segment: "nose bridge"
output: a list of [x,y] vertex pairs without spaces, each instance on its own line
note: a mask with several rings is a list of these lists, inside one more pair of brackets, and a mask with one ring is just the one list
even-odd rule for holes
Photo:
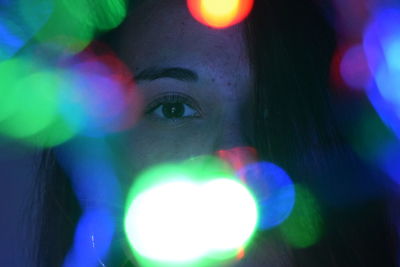
[[217,130],[217,136],[214,142],[214,151],[225,150],[231,149],[236,147],[249,146],[245,136],[245,129],[243,129],[242,123],[238,119],[230,118],[225,118],[221,122]]
[[250,129],[247,129],[242,122],[238,120],[226,121],[220,127],[218,132],[218,136],[215,141],[214,146],[214,153],[219,157],[227,162],[236,170],[238,170],[247,164],[256,161],[257,157],[257,151],[252,147],[248,137],[248,133]]

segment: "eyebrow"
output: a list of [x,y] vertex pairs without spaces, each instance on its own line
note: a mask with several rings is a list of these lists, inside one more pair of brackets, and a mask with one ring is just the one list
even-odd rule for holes
[[162,68],[152,67],[146,69],[142,71],[137,75],[135,77],[135,81],[151,81],[162,78],[170,78],[188,82],[194,82],[198,81],[198,74],[193,71],[188,69],[176,67],[170,68]]

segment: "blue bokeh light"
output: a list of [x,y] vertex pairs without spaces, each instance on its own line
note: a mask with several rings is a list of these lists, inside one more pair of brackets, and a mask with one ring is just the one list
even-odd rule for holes
[[17,0],[13,1],[0,1],[0,60],[4,60],[12,57],[41,29],[49,19],[53,11],[53,1],[45,0]]
[[74,244],[72,249],[67,256],[63,267],[92,267],[101,266],[103,262],[103,258],[107,255],[113,236],[115,227],[113,216],[105,209],[92,209],[86,210],[79,222],[75,233]]
[[374,107],[387,125],[400,137],[400,46],[400,8],[384,8],[378,10],[365,31],[363,43],[364,49],[368,60],[368,64],[374,79],[367,87],[367,93],[370,100]]
[[263,230],[269,229],[282,223],[290,214],[295,202],[295,188],[291,179],[283,169],[272,163],[266,162],[258,162],[246,166],[239,171],[239,176],[244,178],[246,183],[252,191],[256,198],[260,211],[259,228]]

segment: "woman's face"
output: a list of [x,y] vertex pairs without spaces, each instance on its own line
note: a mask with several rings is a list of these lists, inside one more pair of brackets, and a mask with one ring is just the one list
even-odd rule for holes
[[251,133],[250,107],[249,102],[251,98],[251,76],[246,46],[241,25],[222,30],[211,29],[195,21],[189,13],[183,0],[150,0],[135,9],[122,26],[120,37],[114,49],[134,73],[137,89],[143,98],[143,115],[131,130],[124,137],[121,156],[129,168],[130,177],[122,184],[127,186],[138,171],[158,163],[184,160],[197,155],[212,154],[219,150],[248,145],[247,141]]

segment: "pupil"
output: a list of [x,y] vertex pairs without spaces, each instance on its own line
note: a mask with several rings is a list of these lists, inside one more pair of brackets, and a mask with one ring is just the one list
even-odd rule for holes
[[168,104],[164,104],[162,110],[163,113],[166,118],[181,118],[184,114],[184,105],[181,103],[170,103]]

